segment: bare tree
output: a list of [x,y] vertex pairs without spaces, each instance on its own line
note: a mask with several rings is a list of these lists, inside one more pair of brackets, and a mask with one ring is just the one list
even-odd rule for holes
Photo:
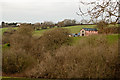
[[[78,11],[77,14],[77,15],[81,16],[84,20],[86,16],[89,16],[90,18],[91,19],[87,22],[91,23],[89,22],[95,23],[99,20],[97,19],[101,20],[105,20],[104,21],[109,23],[114,22],[118,22],[119,13],[118,15],[119,9],[119,4],[120,4],[118,0],[99,0],[91,2],[86,2],[80,1],[79,13]],[[88,6],[90,7],[86,9],[88,10],[86,12],[84,11],[83,10],[81,6],[81,5]]]
[[[90,6],[85,13],[85,11],[83,11],[83,10],[80,6],[79,9],[79,13],[76,13],[83,18],[84,20],[86,16],[89,16],[90,18],[89,22],[97,22],[97,20],[101,20],[103,22],[101,23],[99,22],[97,26],[100,26],[100,28],[101,28],[105,31],[102,32],[108,31],[112,31],[115,30],[115,31],[119,31],[118,27],[116,30],[114,28],[109,28],[111,29],[107,28],[103,29],[103,27],[106,27],[105,26],[105,24],[106,22],[110,24],[114,22],[115,23],[119,23],[120,17],[120,8],[119,10],[120,6],[120,1],[118,0],[96,0],[98,1],[88,2],[84,2],[80,1],[80,5],[81,4],[85,6],[88,6],[86,5]],[[115,77],[119,78],[120,70],[120,54],[119,54],[116,61],[116,65],[115,68],[116,66],[115,73]],[[102,28],[101,25],[102,26],[103,26]],[[100,31],[102,31],[101,29]]]

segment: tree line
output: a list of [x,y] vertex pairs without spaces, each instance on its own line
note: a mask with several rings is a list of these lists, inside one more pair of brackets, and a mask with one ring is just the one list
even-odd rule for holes
[[72,19],[74,20],[70,19],[65,19],[65,20],[57,22],[58,23],[55,23],[51,21],[45,21],[40,23],[40,22],[32,24],[33,23],[7,23],[3,22],[1,23],[2,27],[19,27],[20,24],[27,24],[31,25],[36,29],[38,30],[41,29],[54,28],[55,26],[60,27],[74,26],[74,25],[78,24],[76,20]]

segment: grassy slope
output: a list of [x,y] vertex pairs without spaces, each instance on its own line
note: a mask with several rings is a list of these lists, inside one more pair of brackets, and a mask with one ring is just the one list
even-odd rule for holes
[[[68,29],[72,32],[70,33],[77,33],[83,28],[94,28],[96,26],[94,25],[79,25],[75,26],[64,27],[62,27]],[[54,29],[55,28],[50,28],[52,29],[47,29],[36,31],[34,33],[35,36],[40,36],[41,35],[46,31]]]
[[[81,30],[79,29],[86,28],[93,28],[97,25],[77,25],[75,26],[64,27],[62,28],[66,28],[70,30],[72,34],[73,33],[77,33]],[[53,29],[53,28],[49,29],[45,29],[37,31],[34,32],[34,35],[42,35],[43,33],[43,32]],[[0,31],[1,29],[3,33],[5,31],[10,28],[0,28]],[[12,29],[17,29],[17,27],[16,27]],[[114,25],[109,25],[112,26]],[[117,25],[118,27],[118,24]]]
[[75,26],[65,27],[63,27],[68,29],[72,32],[70,33],[77,33],[83,28],[93,28],[97,25],[79,25]]
[[50,29],[45,29],[36,31],[38,30],[36,30],[33,34],[33,36],[40,36],[46,31],[54,29],[52,28]]
[[[111,34],[109,35],[104,35],[102,36],[106,37],[107,40],[109,44],[111,44],[117,41],[118,41],[119,38],[117,37],[120,36],[120,34]],[[85,37],[73,37],[73,43],[71,44],[78,44],[76,43],[80,41],[80,39],[87,38],[87,36],[83,36]],[[97,35],[96,38],[100,36],[98,35]]]

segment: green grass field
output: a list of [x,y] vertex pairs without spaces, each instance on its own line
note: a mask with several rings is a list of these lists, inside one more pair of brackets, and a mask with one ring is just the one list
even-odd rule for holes
[[72,34],[73,33],[77,33],[83,28],[93,28],[97,25],[79,25],[75,26],[65,27],[63,27],[70,30]]
[[[63,27],[63,28],[69,29],[71,33],[77,33],[83,28],[93,28],[97,25],[79,25],[75,26]],[[37,31],[34,32],[35,37],[36,36],[40,36],[41,35],[46,31],[54,29],[55,28],[50,28],[52,29],[45,29]]]
[[[76,25],[76,26],[68,26],[68,27],[62,27],[68,29],[71,31],[71,33],[78,33],[82,28],[95,28],[96,27],[96,25]],[[44,31],[44,32],[50,30],[54,29],[54,28],[51,28],[51,29],[43,29],[43,30],[39,30],[34,32],[34,35],[42,35]],[[2,34],[5,31],[11,28],[0,28],[0,31],[2,30]],[[11,29],[17,29],[18,27],[15,27]],[[118,28],[119,24],[116,24]],[[110,26],[113,26],[113,25],[110,25]],[[56,27],[55,28],[56,28]]]
[[[95,27],[95,25],[77,25],[77,26],[69,26],[69,27],[63,27],[63,28],[69,29],[71,31],[71,33],[78,33],[82,28],[94,28]],[[43,29],[43,30],[38,30],[38,31],[37,30],[32,34],[36,36],[37,35],[38,36],[42,35],[45,31],[51,30],[55,28],[51,28],[51,29]],[[2,33],[11,28],[0,28],[0,30],[2,30]],[[17,27],[13,28],[13,29],[17,29]],[[55,27],[56,28],[56,27]]]
[[49,29],[37,30],[33,32],[33,36],[40,36],[46,31],[54,29],[55,28],[50,28],[52,29]]
[[[64,28],[69,29],[71,33],[79,33],[82,28],[95,28],[97,26],[95,25],[75,25],[77,26],[73,26],[63,27]],[[36,36],[40,36],[41,35],[46,31],[54,29],[55,28],[50,28],[52,29],[45,29],[37,31],[34,32],[35,37]]]
[[[104,35],[102,36],[106,37],[107,40],[109,44],[111,44],[117,41],[118,41],[119,37],[117,36],[120,36],[120,34],[111,34],[109,35]],[[84,36],[80,37],[72,37],[73,39],[73,43],[71,44],[77,44],[80,40],[81,39],[86,38],[87,40],[87,36],[82,37]],[[98,35],[97,35],[96,38],[100,36]]]

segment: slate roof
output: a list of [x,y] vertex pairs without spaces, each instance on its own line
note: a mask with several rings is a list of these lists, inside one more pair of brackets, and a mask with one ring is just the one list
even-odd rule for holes
[[86,31],[99,31],[95,28],[81,28],[84,29]]

